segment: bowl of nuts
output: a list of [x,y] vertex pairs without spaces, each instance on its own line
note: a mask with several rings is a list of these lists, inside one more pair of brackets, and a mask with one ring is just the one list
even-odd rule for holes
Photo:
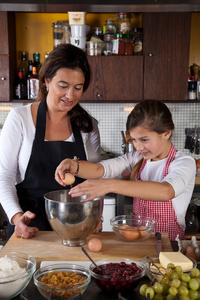
[[86,289],[91,279],[90,273],[88,269],[80,265],[64,263],[49,265],[41,268],[36,271],[33,276],[34,282],[37,288],[44,298],[49,299],[55,300],[60,299],[70,299],[82,295]]
[[98,287],[104,291],[113,293],[116,292],[126,292],[133,289],[137,287],[142,278],[145,274],[145,268],[143,263],[133,260],[125,258],[116,258],[112,259],[108,258],[109,259],[103,259],[95,262],[97,266],[92,263],[89,268],[91,275]]

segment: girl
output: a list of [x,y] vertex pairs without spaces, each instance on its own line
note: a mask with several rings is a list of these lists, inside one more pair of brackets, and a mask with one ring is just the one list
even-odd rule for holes
[[[80,161],[78,164],[75,160],[66,159],[57,167],[55,177],[58,182],[63,185],[64,172],[76,173],[78,168],[78,177],[89,179],[71,189],[69,193],[74,197],[89,194],[89,196],[86,201],[107,193],[111,192],[128,196],[133,196],[133,214],[150,217],[156,220],[155,231],[168,232],[171,241],[175,239],[179,233],[179,239],[185,239],[184,231],[185,229],[185,216],[191,197],[194,188],[196,168],[194,159],[176,150],[170,139],[174,126],[171,113],[165,104],[157,100],[144,100],[137,104],[128,117],[126,127],[131,140],[136,150],[135,152],[130,152],[116,158],[103,161],[99,163],[92,163]],[[131,181],[119,180],[123,175],[131,173]]]

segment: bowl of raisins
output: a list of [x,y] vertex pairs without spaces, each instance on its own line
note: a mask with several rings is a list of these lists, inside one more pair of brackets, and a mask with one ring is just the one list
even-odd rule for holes
[[142,278],[145,274],[145,268],[143,263],[133,260],[125,258],[116,258],[112,259],[108,258],[109,259],[104,259],[96,261],[96,266],[92,263],[89,267],[91,275],[98,287],[102,290],[106,292],[126,292],[133,289],[137,287]]

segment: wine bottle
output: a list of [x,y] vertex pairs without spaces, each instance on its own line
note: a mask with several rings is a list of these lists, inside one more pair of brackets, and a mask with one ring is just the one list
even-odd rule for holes
[[34,100],[35,98],[36,100],[39,90],[39,80],[38,78],[36,66],[33,66],[32,69],[32,73],[28,79],[27,80],[27,93],[28,99]]

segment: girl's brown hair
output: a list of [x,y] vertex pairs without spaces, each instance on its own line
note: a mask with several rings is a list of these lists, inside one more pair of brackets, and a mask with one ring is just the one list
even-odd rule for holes
[[[45,78],[52,79],[56,74],[59,69],[64,68],[75,70],[78,69],[82,71],[84,75],[85,79],[83,88],[83,92],[85,92],[89,85],[91,77],[91,70],[85,52],[81,49],[77,47],[70,44],[60,44],[55,48],[51,51],[47,59],[43,63],[39,73],[39,91],[37,101],[41,101],[46,95],[47,97],[47,92],[45,82]],[[93,130],[92,119],[88,112],[81,107],[78,103],[69,113],[71,119],[75,122],[79,129],[85,132],[90,132]]]
[[172,115],[170,111],[166,105],[162,102],[158,100],[144,100],[140,102],[139,102],[131,112],[128,117],[127,119],[126,128],[128,132],[133,128],[139,126],[140,126],[144,127],[150,131],[154,131],[159,134],[163,133],[169,130],[173,130],[174,128],[174,124],[172,119]]

